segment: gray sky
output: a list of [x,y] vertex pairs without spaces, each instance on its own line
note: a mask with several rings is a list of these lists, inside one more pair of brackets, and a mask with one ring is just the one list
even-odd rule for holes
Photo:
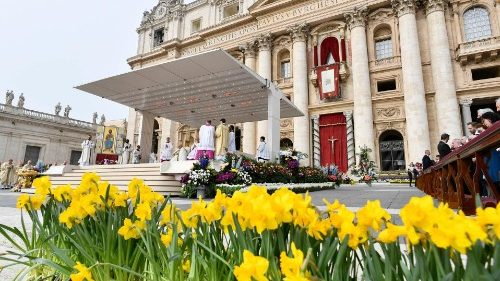
[[104,113],[107,120],[128,118],[128,108],[113,102],[102,99],[72,88],[79,85],[109,76],[119,74],[131,70],[125,60],[137,53],[137,36],[136,29],[139,25],[144,10],[152,8],[159,0],[83,0],[78,1],[58,0],[1,0],[0,8],[0,103],[5,103],[5,90],[13,90],[16,95],[15,104],[20,93],[23,92],[26,99],[25,108],[52,113],[56,104],[60,101],[64,107],[68,104],[73,108],[70,117],[91,122],[92,112]]

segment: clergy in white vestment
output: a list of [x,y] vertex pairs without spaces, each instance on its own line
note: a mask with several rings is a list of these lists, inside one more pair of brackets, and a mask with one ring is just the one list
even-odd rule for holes
[[190,149],[183,146],[180,146],[179,148],[178,157],[178,161],[186,161],[188,156],[188,149]]
[[12,188],[15,184],[17,180],[16,170],[12,159],[9,159],[9,161],[4,163],[1,165],[0,176],[0,186],[2,189],[7,188]]
[[130,144],[128,139],[126,139],[122,150],[121,164],[129,164],[130,156],[130,154],[133,149],[132,150],[132,145]]
[[211,121],[207,119],[206,124],[205,124],[200,127],[199,134],[200,140],[200,144],[197,151],[196,158],[196,159],[200,159],[204,154],[210,159],[213,159],[214,157],[215,146],[214,141],[215,128],[211,125]]
[[139,164],[141,160],[141,156],[140,145],[137,145],[137,148],[133,151],[132,156],[133,156],[132,160],[132,164]]
[[258,148],[257,147],[256,157],[258,161],[268,161],[270,158],[266,142],[265,141],[265,137],[263,136],[260,137],[260,142]]
[[170,141],[170,137],[167,137],[166,142],[161,152],[160,161],[162,162],[166,161],[170,161],[172,158],[172,151],[173,147],[171,142]]
[[82,153],[80,158],[78,162],[81,166],[87,166],[93,163],[95,143],[92,141],[92,137],[93,136],[89,135],[87,140],[83,141],[81,145],[82,149]]
[[197,151],[198,151],[199,141],[198,139],[195,139],[194,143],[191,145],[189,155],[188,153],[187,160],[192,160],[196,159]]
[[236,151],[235,136],[234,127],[235,126],[231,125],[229,127],[229,138],[228,149],[228,153],[235,153]]

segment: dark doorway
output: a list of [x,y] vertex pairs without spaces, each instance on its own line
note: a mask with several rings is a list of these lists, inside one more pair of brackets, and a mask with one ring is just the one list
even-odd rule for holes
[[70,160],[70,165],[76,165],[80,164],[78,162],[81,156],[82,152],[83,151],[79,151],[73,150],[71,151]]
[[30,159],[32,163],[32,165],[34,165],[38,162],[41,149],[41,147],[37,146],[33,146],[27,145],[26,148],[25,152],[24,163],[27,163]]
[[284,138],[280,140],[280,148],[283,149],[289,149],[293,148],[293,142],[288,138]]
[[235,127],[235,142],[236,150],[239,151],[240,151],[241,147],[241,137],[242,139],[241,129],[239,127]]
[[159,141],[158,140],[159,132],[158,134],[159,128],[159,124],[157,120],[155,118],[154,123],[153,134],[152,139],[152,143],[151,152],[158,154]]
[[404,145],[403,136],[397,131],[393,130],[389,130],[382,133],[380,137],[380,146],[379,144],[380,152],[381,170],[385,171],[405,170]]
[[489,108],[496,112],[496,108],[495,99],[494,97],[492,98],[478,99],[474,99],[470,109],[471,109],[471,117],[473,121],[480,122],[477,117],[477,111],[480,109]]

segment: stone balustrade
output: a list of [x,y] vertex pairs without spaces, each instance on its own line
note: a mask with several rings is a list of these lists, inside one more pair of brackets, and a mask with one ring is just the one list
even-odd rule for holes
[[56,123],[61,124],[88,129],[92,129],[94,126],[92,123],[61,116],[46,113],[28,109],[24,108],[20,108],[3,104],[0,104],[0,113],[6,113],[23,117],[44,121],[52,122]]
[[494,59],[497,57],[500,50],[500,36],[485,38],[469,42],[460,43],[457,48],[456,56],[456,60],[458,61],[463,65],[464,65],[471,61],[479,62],[486,58]]
[[280,87],[291,86],[293,85],[293,77],[288,77],[284,78],[280,78],[274,81],[275,84]]
[[394,57],[383,58],[385,59],[374,60],[370,61],[370,69],[373,71],[385,70],[391,68],[400,68],[401,66],[401,57],[399,56],[392,56]]

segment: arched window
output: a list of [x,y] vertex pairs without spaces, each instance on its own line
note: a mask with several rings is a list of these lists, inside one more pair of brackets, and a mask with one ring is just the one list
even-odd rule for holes
[[280,140],[280,148],[283,149],[293,148],[293,142],[288,138],[284,138]]
[[379,140],[380,144],[379,145],[380,152],[381,170],[384,171],[403,170],[405,169],[404,146],[403,136],[397,131],[393,130],[389,130],[382,133]]
[[490,22],[488,10],[485,7],[475,6],[465,11],[463,15],[465,39],[467,42],[477,40],[483,38],[491,37],[492,34]]
[[381,27],[383,28],[379,28],[374,32],[375,50],[375,55],[377,60],[379,60],[392,57],[393,56],[392,41],[392,33],[390,28],[388,27]]
[[292,76],[291,70],[290,53],[287,49],[281,51],[278,55],[279,65],[280,63],[280,69],[279,78],[291,78]]

